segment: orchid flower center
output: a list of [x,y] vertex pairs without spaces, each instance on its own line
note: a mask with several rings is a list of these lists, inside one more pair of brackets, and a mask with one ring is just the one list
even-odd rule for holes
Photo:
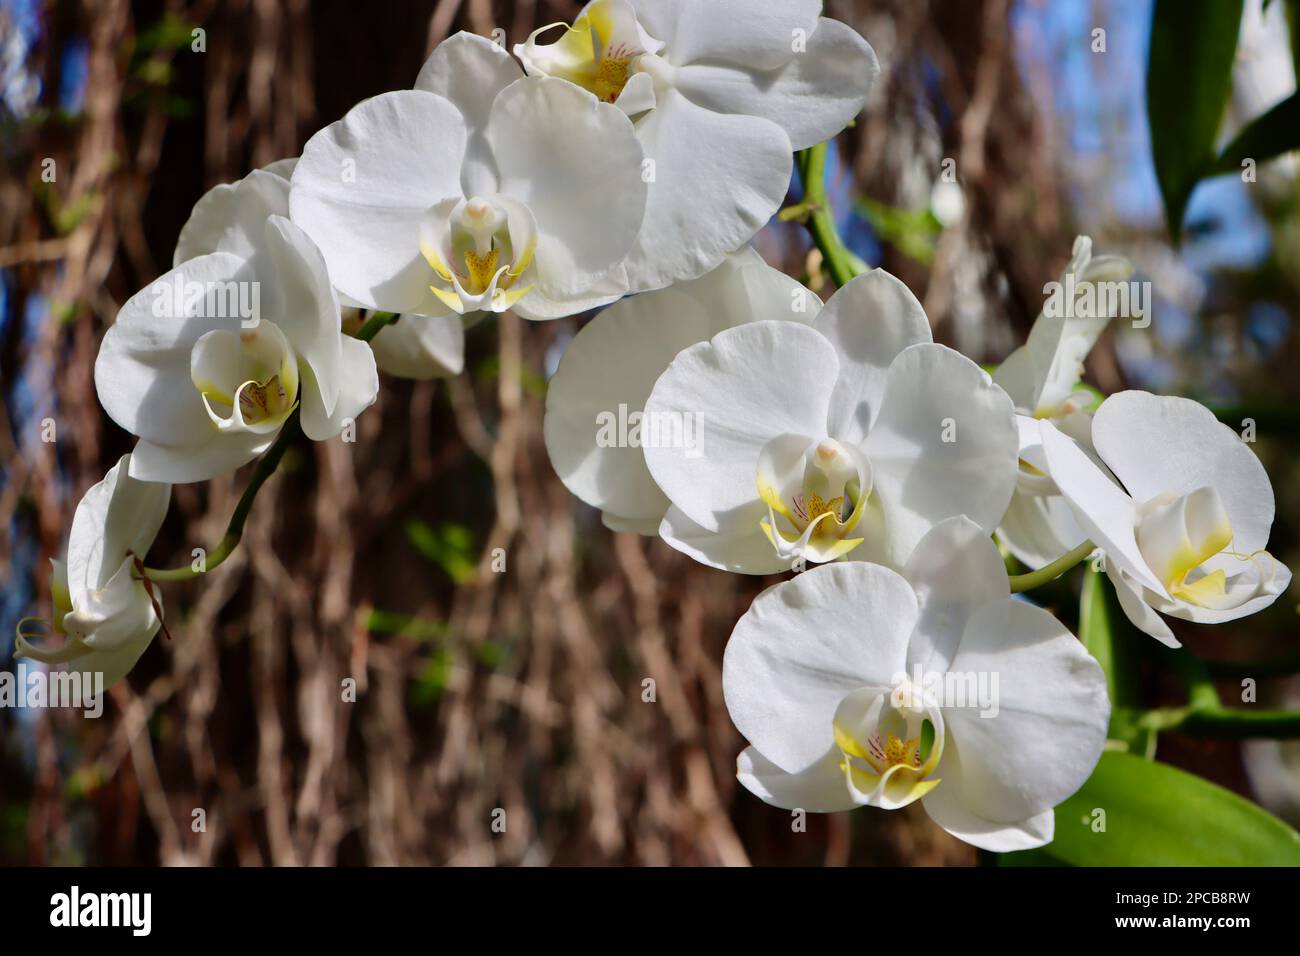
[[1047,420],[1058,422],[1088,408],[1094,399],[1093,395],[1086,391],[1081,390],[1072,393],[1058,403],[1052,406],[1040,405],[1035,411],[1033,417],[1039,420]]
[[592,92],[603,101],[611,103],[615,102],[627,84],[634,56],[640,56],[644,51],[632,51],[620,46],[615,50],[609,51],[597,62]]
[[536,244],[536,225],[527,207],[503,197],[444,200],[434,208],[431,221],[422,229],[421,252],[435,274],[435,283],[429,287],[440,301],[459,314],[480,311],[505,311],[531,290],[532,286],[512,288],[532,263]]
[[237,331],[224,329],[209,331],[196,342],[191,354],[191,378],[215,427],[221,431],[273,432],[282,425],[297,404],[299,377],[297,358],[284,334],[274,323],[264,320],[252,328]]
[[849,694],[841,701],[833,720],[834,740],[842,755],[840,766],[849,785],[865,802],[889,808],[901,807],[923,796],[941,782],[934,775],[944,747],[944,723],[938,707],[914,688],[899,688],[864,688]]
[[783,435],[770,442],[760,455],[756,482],[760,497],[768,506],[769,516],[761,526],[781,557],[802,556],[819,562],[832,560],[852,550],[865,539],[851,536],[862,519],[872,487],[871,468],[862,450],[829,438],[811,442],[803,436]]
[[921,737],[917,736],[904,741],[891,732],[886,732],[886,740],[882,740],[880,731],[875,731],[868,737],[865,758],[878,774],[883,774],[897,765],[919,770],[921,763]]
[[1234,606],[1257,593],[1258,588],[1232,589],[1230,576],[1244,565],[1249,565],[1256,556],[1239,554],[1230,548],[1235,533],[1218,492],[1207,485],[1186,494],[1165,494],[1145,503],[1139,510],[1135,536],[1143,557],[1172,597],[1201,607],[1218,608]]
[[[641,70],[641,57],[658,53],[664,45],[648,35],[640,25],[631,4],[624,0],[595,0],[571,26],[561,23],[548,25],[534,32],[525,45],[525,60],[533,70],[566,79],[587,90],[604,102],[613,104],[619,100],[633,75]],[[551,44],[538,44],[537,38],[557,27],[564,27],[564,33]]]

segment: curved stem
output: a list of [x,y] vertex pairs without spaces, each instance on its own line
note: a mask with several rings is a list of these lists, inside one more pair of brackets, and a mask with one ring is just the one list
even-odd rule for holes
[[826,193],[826,167],[827,143],[822,143],[797,153],[797,167],[800,171],[804,189],[804,200],[791,210],[794,214],[785,218],[803,218],[816,245],[822,253],[827,270],[837,285],[842,287],[864,271],[856,258],[844,244],[837,230],[833,212]]
[[352,336],[363,341],[369,342],[386,326],[390,324],[398,318],[397,314],[389,312],[374,312],[366,322]]
[[1155,731],[1173,731],[1192,736],[1208,736],[1230,738],[1262,738],[1285,739],[1300,738],[1300,711],[1250,710],[1185,707],[1181,708],[1162,708],[1148,711],[1140,718],[1139,725]]
[[1300,711],[1230,709],[1223,706],[1206,664],[1184,648],[1174,653],[1173,663],[1188,690],[1188,704],[1184,707],[1157,708],[1147,711],[1138,718],[1138,725],[1154,732],[1173,731],[1192,736],[1208,736],[1230,738],[1268,738],[1281,739],[1300,738]]
[[1019,575],[1009,575],[1009,582],[1012,593],[1019,593],[1042,585],[1054,580],[1084,560],[1095,550],[1096,546],[1089,539],[1065,555],[1040,569]]
[[159,582],[171,582],[191,580],[215,568],[225,561],[239,544],[245,523],[257,493],[268,478],[275,472],[288,448],[303,435],[298,414],[296,410],[286,422],[272,446],[259,461],[253,475],[235,507],[225,533],[218,544],[207,557],[203,570],[197,571],[191,566],[169,569],[144,568],[144,574],[148,579]]
[[1184,647],[1174,651],[1173,666],[1188,692],[1188,708],[1205,712],[1223,709],[1221,699],[1207,668],[1202,661]]
[[[168,569],[144,568],[144,577],[157,582],[174,582],[191,580],[219,566],[231,555],[240,543],[244,525],[256,496],[267,479],[276,471],[288,448],[302,436],[299,412],[295,410],[283,427],[272,446],[259,462],[253,475],[239,500],[228,524],[226,532],[216,546],[207,556],[203,570],[196,570],[191,566]],[[352,337],[369,342],[386,326],[398,318],[397,314],[389,312],[375,312]]]

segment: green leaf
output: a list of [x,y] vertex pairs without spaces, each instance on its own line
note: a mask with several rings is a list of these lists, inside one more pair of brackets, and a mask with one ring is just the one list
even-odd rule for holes
[[414,705],[423,707],[431,705],[438,701],[448,686],[455,661],[451,653],[445,649],[441,649],[432,654],[414,680],[410,692],[410,699]]
[[1128,702],[1124,699],[1131,696],[1131,682],[1116,672],[1116,653],[1110,608],[1107,601],[1104,573],[1094,567],[1089,567],[1085,574],[1080,600],[1079,623],[1079,637],[1084,646],[1100,664],[1106,676],[1108,697],[1114,702]]
[[1077,793],[1055,809],[1055,840],[1041,851],[1003,854],[1000,861],[1007,866],[1051,862],[1080,866],[1300,866],[1300,834],[1259,806],[1217,785],[1173,767],[1123,753],[1106,752],[1091,777]]
[[1137,724],[1142,711],[1136,706],[1139,697],[1137,662],[1134,658],[1132,630],[1119,608],[1105,573],[1090,566],[1085,573],[1080,600],[1079,637],[1084,646],[1098,661],[1106,675],[1108,697],[1112,706],[1107,736],[1113,745],[1149,757],[1155,753],[1156,733]]
[[1300,92],[1282,101],[1254,120],[1230,143],[1226,146],[1207,175],[1216,175],[1241,171],[1243,160],[1250,159],[1258,164],[1287,152],[1300,148]]
[[444,622],[418,618],[403,613],[372,609],[367,618],[366,626],[370,632],[384,634],[394,634],[420,641],[440,640],[447,635],[447,627]]
[[1167,223],[1173,242],[1178,242],[1187,201],[1197,181],[1215,160],[1215,140],[1231,88],[1231,72],[1244,0],[1157,0],[1152,24],[1147,75],[1147,110],[1155,169],[1164,202]]
[[[863,195],[855,201],[856,211],[869,222],[876,234],[884,241],[892,245],[901,253],[924,265],[929,265],[933,261],[937,239],[942,227],[929,208],[915,211],[892,206]],[[864,264],[863,271],[868,271]]]
[[412,518],[405,523],[404,530],[408,540],[419,553],[443,569],[457,585],[472,581],[476,573],[476,558],[472,531],[465,526],[453,523],[444,523],[435,528],[418,518]]
[[158,51],[174,51],[191,45],[194,26],[167,12],[162,18],[142,31],[136,40],[135,51],[138,55],[146,55]]

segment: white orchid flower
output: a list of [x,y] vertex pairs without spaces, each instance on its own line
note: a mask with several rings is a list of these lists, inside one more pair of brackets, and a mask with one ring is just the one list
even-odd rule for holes
[[1114,584],[1122,608],[1134,625],[1172,648],[1180,645],[1160,614],[1200,623],[1220,623],[1252,614],[1270,605],[1289,585],[1292,573],[1265,550],[1274,515],[1274,496],[1268,476],[1256,456],[1233,430],[1219,422],[1208,409],[1191,400],[1128,390],[1109,397],[1098,410],[1092,424],[1092,438],[1100,464],[1050,422],[1041,423],[1042,446],[1051,473],[1082,531],[1105,553],[1105,570]]
[[987,850],[1003,852],[1042,846],[1053,839],[1053,807],[1073,794],[1095,768],[1105,741],[1110,709],[1102,669],[1067,629],[1045,610],[1011,598],[1003,563],[985,530],[961,516],[937,524],[917,546],[901,575],[879,565],[852,561],[810,570],[763,592],[737,624],[723,658],[723,690],[732,721],[750,745],[738,758],[738,779],[747,789],[775,807],[831,813],[865,805],[894,810],[919,799],[932,820],[955,837]]
[[[244,257],[251,256],[261,239],[264,221],[271,215],[289,216],[290,180],[298,158],[278,160],[234,183],[220,184],[207,192],[195,206],[180,234],[173,259],[176,266],[199,256],[220,251],[231,252]],[[397,377],[424,380],[459,374],[463,367],[465,329],[460,315],[435,317],[419,316],[402,317],[383,327],[370,342],[378,370]],[[345,297],[341,297],[343,329],[350,333],[360,327],[362,310]]]
[[129,474],[130,455],[125,455],[78,503],[71,526],[66,563],[54,560],[51,587],[55,605],[54,630],[66,637],[61,648],[34,645],[21,632],[16,641],[15,656],[53,664],[66,663],[70,670],[102,674],[105,689],[120,680],[134,666],[161,626],[161,598],[149,592],[138,570],[166,515],[172,490],[169,484],[134,480]]
[[[367,344],[342,334],[339,302],[320,253],[305,233],[282,215],[262,216],[259,225],[234,220],[217,242],[239,243],[240,251],[214,251],[188,259],[129,299],[104,337],[94,370],[100,404],[120,426],[141,438],[130,460],[132,477],[155,481],[186,482],[204,480],[237,468],[268,449],[295,408],[300,406],[302,430],[314,441],[335,437],[375,400],[379,388],[374,358]],[[256,172],[242,182],[266,184],[272,176]]]
[[699,423],[694,447],[672,442],[647,443],[643,451],[650,474],[671,504],[659,532],[670,545],[713,567],[760,575],[790,569],[800,560],[826,562],[847,555],[899,567],[929,528],[948,517],[965,514],[990,533],[1005,511],[1016,481],[1017,430],[1011,401],[977,365],[955,351],[932,342],[929,324],[919,303],[903,283],[882,270],[861,275],[837,292],[810,323],[758,321],[727,329],[681,352],[657,381],[645,406],[647,417],[662,427],[676,421]]
[[[1046,309],[1036,318],[1025,344],[1011,353],[993,374],[994,382],[1004,388],[1016,406],[1021,438],[1019,477],[1016,492],[998,529],[998,537],[1016,558],[1033,569],[1046,565],[1082,544],[1087,537],[1074,520],[1069,505],[1061,498],[1048,472],[1039,437],[1037,420],[1048,420],[1090,449],[1093,395],[1081,386],[1084,360],[1114,314],[1114,300],[1093,294],[1104,283],[1126,282],[1134,272],[1129,260],[1115,256],[1093,256],[1091,238],[1082,235],[1075,239],[1072,257],[1059,281],[1052,315]],[[1075,299],[1068,309],[1061,298],[1068,288]]]
[[643,424],[644,406],[655,382],[681,350],[734,326],[761,320],[808,322],[822,310],[821,298],[767,263],[748,245],[703,277],[618,302],[589,321],[568,346],[548,387],[544,431],[547,449],[557,474],[573,494],[601,510],[604,524],[614,530],[656,535],[670,503],[648,472],[642,447],[643,440],[654,440],[648,424]]
[[264,223],[272,215],[289,217],[289,183],[297,158],[277,160],[235,182],[219,184],[206,192],[195,205],[179,235],[173,257],[173,267],[195,258],[218,251],[232,253],[244,258],[251,257],[262,240]]
[[439,44],[421,70],[414,89],[386,93],[363,102],[309,140],[292,178],[291,216],[321,247],[336,286],[347,298],[365,307],[409,315],[440,316],[512,309],[529,319],[549,319],[577,313],[618,299],[628,288],[622,262],[634,242],[643,217],[646,188],[641,175],[642,151],[626,115],[563,80],[526,78],[510,55],[486,39],[462,32]]
[[788,191],[793,153],[836,136],[860,112],[879,69],[873,49],[846,24],[820,17],[822,0],[594,0],[585,6],[572,26],[556,24],[538,30],[514,50],[530,74],[562,77],[631,115],[654,174],[640,236],[626,263],[632,291],[648,291],[704,274],[745,243],[775,214]]

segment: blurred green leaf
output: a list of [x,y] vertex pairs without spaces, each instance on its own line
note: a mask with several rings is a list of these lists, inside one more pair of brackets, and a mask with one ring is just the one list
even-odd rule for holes
[[503,645],[493,641],[486,641],[477,648],[476,655],[479,662],[487,668],[495,670],[503,664],[509,654]]
[[[542,398],[546,395],[548,384],[547,380],[526,367],[520,367],[520,381],[523,388],[528,394]],[[475,369],[475,377],[483,382],[494,381],[499,377],[500,369],[499,357],[495,354],[487,356],[479,362]]]
[[1080,866],[1300,866],[1300,833],[1251,802],[1219,786],[1171,766],[1120,753],[1105,752],[1092,776],[1075,795],[1055,809],[1055,840],[1040,851],[1001,855],[1002,865],[1020,865],[1051,862]]
[[187,119],[194,115],[196,108],[193,101],[183,96],[177,95],[167,95],[163,101],[163,111],[167,116],[178,119]]
[[1300,92],[1282,101],[1247,125],[1232,142],[1227,145],[1207,174],[1211,176],[1241,171],[1243,161],[1249,159],[1258,164],[1287,152],[1300,148]]
[[169,84],[172,78],[172,66],[170,62],[165,60],[145,59],[138,64],[134,71],[136,77],[146,83],[162,86]]
[[476,555],[474,549],[473,535],[469,528],[459,524],[445,523],[435,528],[417,518],[407,520],[404,529],[408,540],[422,555],[440,567],[458,584],[463,584],[473,579],[476,572]]
[[1100,664],[1106,676],[1108,695],[1113,702],[1121,695],[1117,692],[1112,631],[1103,582],[1104,574],[1091,567],[1086,571],[1080,599],[1080,616],[1079,637],[1084,646]]
[[28,823],[28,807],[23,804],[13,803],[0,808],[0,845],[10,859],[17,859],[24,856]]
[[134,51],[136,55],[145,55],[159,50],[174,51],[191,45],[194,27],[169,12],[156,22],[141,32],[136,41]]
[[1231,88],[1231,72],[1244,0],[1156,0],[1152,25],[1147,74],[1147,109],[1155,170],[1163,198],[1169,231],[1174,244],[1178,243],[1187,202],[1198,179],[1215,161],[1214,143]]
[[1121,741],[1124,747],[1139,753],[1150,753],[1153,741],[1151,732],[1139,730],[1135,723],[1139,712],[1133,705],[1138,701],[1138,673],[1132,654],[1132,645],[1124,639],[1131,637],[1104,571],[1090,565],[1083,575],[1083,591],[1079,595],[1079,639],[1101,666],[1106,676],[1106,694],[1110,699],[1110,726],[1106,732],[1107,739]]
[[1107,692],[1112,708],[1107,738],[1133,753],[1150,756],[1154,753],[1155,733],[1137,724],[1141,712],[1138,707],[1137,663],[1134,659],[1130,629],[1117,604],[1112,588],[1104,572],[1089,566],[1085,573],[1080,600],[1079,637],[1084,646],[1098,661],[1106,676]]
[[36,187],[36,193],[45,210],[52,226],[60,236],[66,236],[73,232],[102,201],[102,196],[98,191],[90,190],[82,194],[72,202],[63,203],[59,194],[47,184],[43,183]]
[[436,702],[446,690],[454,661],[450,652],[446,650],[439,650],[432,655],[414,681],[410,693],[411,702],[418,706],[427,706]]
[[401,613],[372,609],[368,616],[366,626],[370,632],[382,634],[392,634],[412,638],[416,640],[439,640],[446,636],[448,626],[443,622],[424,619]]
[[[863,195],[856,200],[855,205],[857,212],[868,221],[878,236],[895,247],[901,253],[924,265],[929,265],[933,261],[937,239],[941,229],[940,223],[929,209],[914,211],[891,206]],[[867,270],[866,264],[862,263],[863,271]]]

